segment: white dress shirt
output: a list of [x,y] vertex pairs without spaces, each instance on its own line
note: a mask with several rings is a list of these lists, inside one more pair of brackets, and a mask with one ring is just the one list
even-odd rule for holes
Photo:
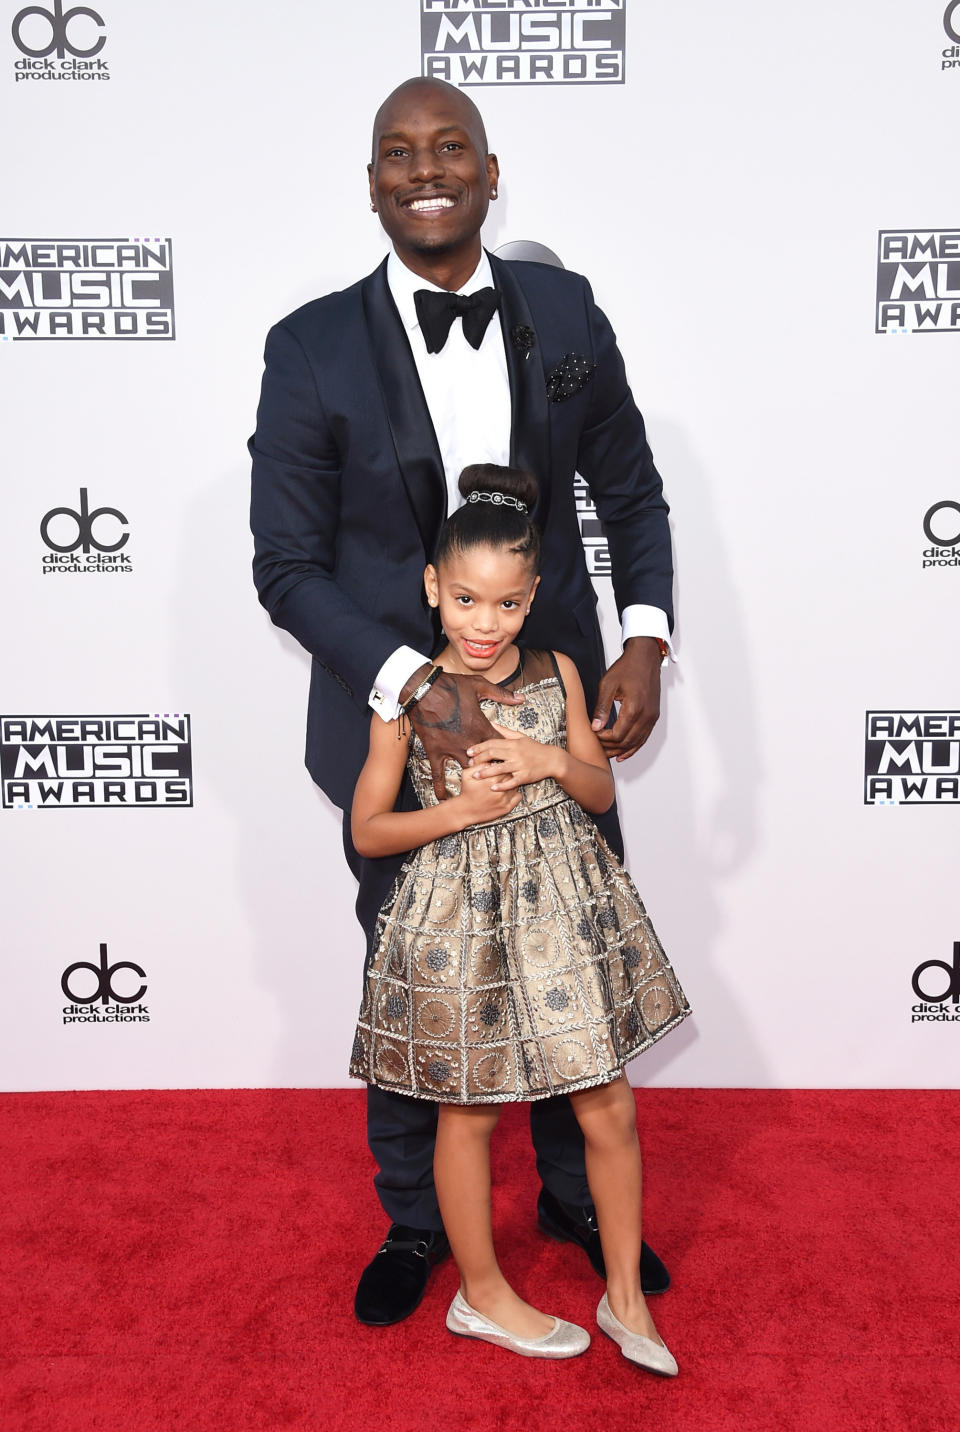
[[[463,504],[457,484],[462,468],[475,463],[509,464],[512,415],[508,372],[501,324],[494,314],[477,351],[464,338],[462,319],[455,317],[446,343],[439,353],[429,354],[417,317],[414,295],[420,289],[444,291],[415,274],[391,251],[387,264],[387,281],[408,338],[438,443],[446,480],[448,514]],[[378,673],[368,702],[386,722],[397,718],[400,693],[412,674],[430,658],[403,645],[390,655]],[[670,644],[667,614],[654,606],[636,604],[623,609],[622,640],[641,635],[658,637]],[[485,250],[476,271],[457,293],[468,295],[494,284],[490,262]]]

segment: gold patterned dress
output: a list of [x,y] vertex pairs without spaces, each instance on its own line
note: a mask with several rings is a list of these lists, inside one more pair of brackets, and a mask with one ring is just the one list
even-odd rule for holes
[[[539,1099],[610,1082],[629,1061],[688,1015],[689,1005],[632,882],[588,816],[552,778],[522,787],[522,801],[506,819],[449,835],[411,853],[379,915],[350,1064],[350,1074],[384,1089],[427,1100],[467,1104]],[[566,745],[565,692],[552,654],[524,650],[517,671],[502,686],[526,695],[520,706],[483,702],[487,717],[547,744]],[[422,806],[436,804],[428,759],[418,738],[412,738],[408,767]]]

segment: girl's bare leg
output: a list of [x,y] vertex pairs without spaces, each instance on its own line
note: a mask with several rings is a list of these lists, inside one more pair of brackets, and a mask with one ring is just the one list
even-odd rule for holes
[[636,1127],[636,1108],[632,1089],[623,1074],[613,1083],[571,1094],[571,1101],[585,1140],[586,1172],[597,1215],[598,1227],[606,1267],[608,1304],[617,1319],[631,1331],[661,1342],[647,1307],[640,1285],[642,1166]]
[[434,1160],[434,1180],[443,1222],[460,1275],[462,1296],[471,1307],[516,1336],[528,1339],[545,1338],[554,1328],[554,1319],[538,1311],[519,1297],[508,1284],[497,1262],[492,1235],[489,1141],[500,1114],[496,1106],[440,1105]]

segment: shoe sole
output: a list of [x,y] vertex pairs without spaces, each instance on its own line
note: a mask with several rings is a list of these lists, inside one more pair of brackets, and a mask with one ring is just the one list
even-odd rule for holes
[[589,1346],[578,1353],[571,1354],[555,1355],[529,1351],[522,1349],[508,1347],[477,1335],[458,1331],[447,1327],[447,1331],[456,1337],[472,1341],[479,1341],[511,1353],[540,1361],[570,1361],[589,1350]]
[[397,1317],[381,1320],[377,1320],[363,1317],[354,1307],[355,1318],[361,1325],[378,1328],[391,1326],[401,1323],[411,1316],[419,1308],[426,1291],[425,1287],[423,1292],[414,1304],[406,1311]]
[[[596,1269],[585,1248],[576,1238],[560,1229],[555,1225],[549,1223],[538,1213],[538,1226],[543,1233],[553,1241],[560,1243],[569,1243],[581,1248],[587,1257],[591,1267],[598,1277],[604,1278],[604,1274]],[[668,1275],[668,1282],[660,1287],[642,1288],[644,1296],[659,1296],[669,1290],[671,1283]]]

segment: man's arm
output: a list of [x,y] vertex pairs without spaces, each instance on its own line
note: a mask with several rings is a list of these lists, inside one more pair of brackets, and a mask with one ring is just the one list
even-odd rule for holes
[[376,674],[399,644],[398,636],[363,612],[335,580],[336,541],[340,517],[341,458],[309,362],[297,337],[281,323],[268,334],[257,427],[249,445],[252,461],[251,527],[255,538],[254,579],[261,602],[274,622],[285,629],[330,670],[361,704],[367,702]]
[[672,631],[672,557],[667,504],[646,436],[645,425],[628,385],[623,361],[611,325],[594,302],[592,293],[586,284],[586,303],[596,369],[590,388],[590,406],[579,443],[577,468],[588,484],[609,544],[613,586],[619,613],[634,605],[647,605],[665,612]]
[[[398,704],[411,696],[430,667],[418,653],[400,644],[397,635],[365,614],[335,580],[336,539],[340,521],[341,459],[309,362],[297,337],[280,323],[268,335],[256,432],[249,445],[253,462],[251,524],[255,540],[254,579],[262,603],[275,623],[287,630],[343,684],[359,704],[369,703],[385,722],[396,717]],[[409,713],[430,757],[437,797],[446,797],[443,772],[447,757],[466,765],[465,749],[471,742],[494,734],[479,706],[479,695],[514,701],[485,682],[446,675]]]
[[[596,306],[587,284],[586,297],[596,370],[591,386],[591,405],[578,450],[578,470],[586,479],[608,540],[617,608],[624,622],[624,652],[611,666],[601,681],[593,722],[608,756],[624,761],[645,742],[659,716],[661,640],[668,640],[672,625],[672,556],[667,505],[645,432],[644,423],[627,384],[624,366],[610,323]],[[614,728],[604,729],[614,701],[621,705]]]

